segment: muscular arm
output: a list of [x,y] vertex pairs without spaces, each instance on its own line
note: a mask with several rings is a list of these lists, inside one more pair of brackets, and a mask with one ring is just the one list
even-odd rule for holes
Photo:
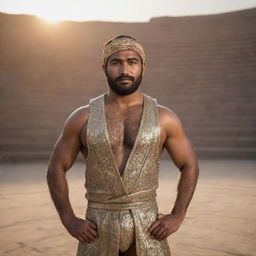
[[85,237],[82,229],[87,228],[87,225],[91,225],[93,228],[93,223],[86,222],[84,226],[84,221],[76,217],[72,208],[69,197],[69,192],[68,185],[66,177],[66,173],[72,166],[81,148],[82,144],[80,138],[81,130],[88,115],[88,111],[82,109],[78,109],[72,113],[65,123],[62,133],[54,147],[53,151],[50,158],[47,174],[47,180],[51,196],[63,224],[67,229],[72,236],[76,237],[79,241],[84,242],[90,240],[88,239],[93,237],[89,234]]
[[171,212],[176,215],[183,219],[184,219],[187,209],[193,195],[196,185],[199,173],[198,163],[190,142],[184,132],[181,122],[175,114],[171,113],[169,117],[166,117],[166,126],[167,136],[164,145],[168,152],[174,163],[180,170],[180,175],[178,183],[177,194],[176,200],[173,208]]
[[198,163],[190,142],[184,132],[181,121],[179,119],[173,112],[165,108],[160,108],[161,125],[161,129],[163,129],[164,137],[164,141],[163,145],[168,152],[174,163],[180,170],[180,174],[177,189],[177,196],[173,207],[170,214],[164,215],[159,213],[158,220],[153,223],[148,230],[151,236],[156,239],[161,240],[165,239],[171,234],[178,230],[184,218],[189,204],[192,198],[196,185],[199,173]]
[[47,174],[47,180],[51,196],[61,219],[63,221],[66,217],[74,215],[70,202],[68,194],[69,193],[68,186],[66,178],[66,172],[70,169],[74,162],[78,154],[81,147],[81,143],[79,138],[80,128],[77,121],[77,113],[72,113],[65,123],[62,133],[54,147],[53,151],[50,158]]

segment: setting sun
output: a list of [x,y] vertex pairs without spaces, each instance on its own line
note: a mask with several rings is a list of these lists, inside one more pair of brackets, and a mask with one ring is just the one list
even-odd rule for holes
[[47,16],[43,17],[38,15],[36,16],[41,19],[47,23],[52,24],[56,24],[60,22],[62,20],[52,17],[45,17]]
[[60,8],[59,9],[59,10],[56,8],[49,9],[46,5],[45,7],[41,6],[40,10],[37,11],[36,16],[40,18],[41,18],[48,23],[53,24],[55,24],[62,20],[64,20],[66,17],[67,16],[65,10]]
[[140,1],[132,0],[128,2],[117,0],[46,0],[42,1],[38,0],[0,0],[0,12],[4,12],[16,14],[31,14],[44,19],[50,24],[54,24],[61,20],[84,21],[100,21],[147,22],[153,17],[168,16],[202,15],[227,12],[248,8],[256,7],[256,0],[238,0],[234,1],[212,0],[205,1],[201,0],[196,0],[192,1],[188,0],[171,0],[173,1],[163,0],[156,1],[152,0],[144,0]]

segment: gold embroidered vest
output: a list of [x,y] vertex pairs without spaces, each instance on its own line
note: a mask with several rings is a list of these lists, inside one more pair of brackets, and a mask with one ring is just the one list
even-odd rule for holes
[[156,201],[156,190],[158,186],[159,161],[160,155],[159,149],[160,131],[160,125],[157,101],[144,93],[143,108],[139,127],[134,144],[127,161],[122,176],[120,174],[111,147],[108,134],[107,127],[105,107],[105,94],[98,97],[91,100],[87,128],[87,139],[88,155],[86,159],[86,180],[85,185],[88,204],[85,217],[97,225],[98,237],[94,242],[88,243],[79,243],[77,252],[77,256],[118,256],[122,237],[122,241],[126,241],[130,237],[127,231],[120,231],[122,226],[122,230],[126,227],[130,227],[131,222],[128,218],[121,220],[119,213],[124,211],[124,214],[130,213],[134,227],[134,238],[136,242],[136,256],[170,256],[170,251],[167,239],[159,241],[150,237],[147,230],[152,223],[157,219],[158,209]]
[[105,94],[95,98],[90,101],[90,110],[87,128],[87,137],[88,155],[86,159],[86,181],[85,186],[87,191],[86,196],[89,203],[94,203],[94,207],[98,203],[102,208],[102,202],[108,207],[119,206],[128,208],[133,205],[137,205],[142,203],[155,201],[156,195],[156,189],[158,186],[159,160],[159,149],[160,129],[158,108],[156,100],[143,93],[144,100],[142,114],[139,127],[135,141],[124,169],[122,178],[118,169],[111,147],[108,135],[105,108]]

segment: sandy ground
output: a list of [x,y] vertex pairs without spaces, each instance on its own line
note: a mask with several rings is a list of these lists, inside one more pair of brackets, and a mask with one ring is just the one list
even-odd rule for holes
[[[212,160],[199,161],[201,173],[197,188],[183,224],[179,230],[168,238],[173,256],[256,256],[256,161]],[[35,255],[54,256],[64,255],[68,256],[75,255],[77,245],[77,241],[69,235],[61,224],[51,201],[45,179],[45,174],[47,167],[47,163],[23,163],[19,164],[0,164],[0,256],[31,256]],[[161,161],[160,184],[158,191],[158,200],[160,212],[168,213],[172,207],[175,198],[178,170],[167,160]],[[68,173],[68,179],[70,186],[70,195],[74,210],[79,215],[83,216],[85,211],[84,191],[83,187],[84,179],[84,164],[76,163]]]

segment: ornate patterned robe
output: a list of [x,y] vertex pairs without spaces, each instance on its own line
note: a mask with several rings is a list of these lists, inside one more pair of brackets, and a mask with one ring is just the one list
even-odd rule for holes
[[[88,204],[85,217],[97,225],[98,236],[95,241],[88,243],[79,243],[78,247],[77,256],[119,256],[120,241],[130,240],[129,233],[123,230],[134,224],[135,230],[134,234],[136,243],[136,251],[138,256],[170,256],[170,251],[167,240],[159,241],[150,237],[146,231],[151,224],[156,220],[158,212],[158,207],[156,201],[156,190],[158,186],[159,162],[160,154],[159,150],[160,134],[160,126],[157,100],[143,93],[143,109],[139,127],[134,144],[125,166],[122,177],[119,171],[111,147],[107,127],[105,107],[105,93],[91,100],[87,127],[87,140],[88,154],[86,158],[86,180],[85,185]],[[126,215],[125,211],[129,211],[133,221]],[[120,220],[120,213],[125,213]]]

